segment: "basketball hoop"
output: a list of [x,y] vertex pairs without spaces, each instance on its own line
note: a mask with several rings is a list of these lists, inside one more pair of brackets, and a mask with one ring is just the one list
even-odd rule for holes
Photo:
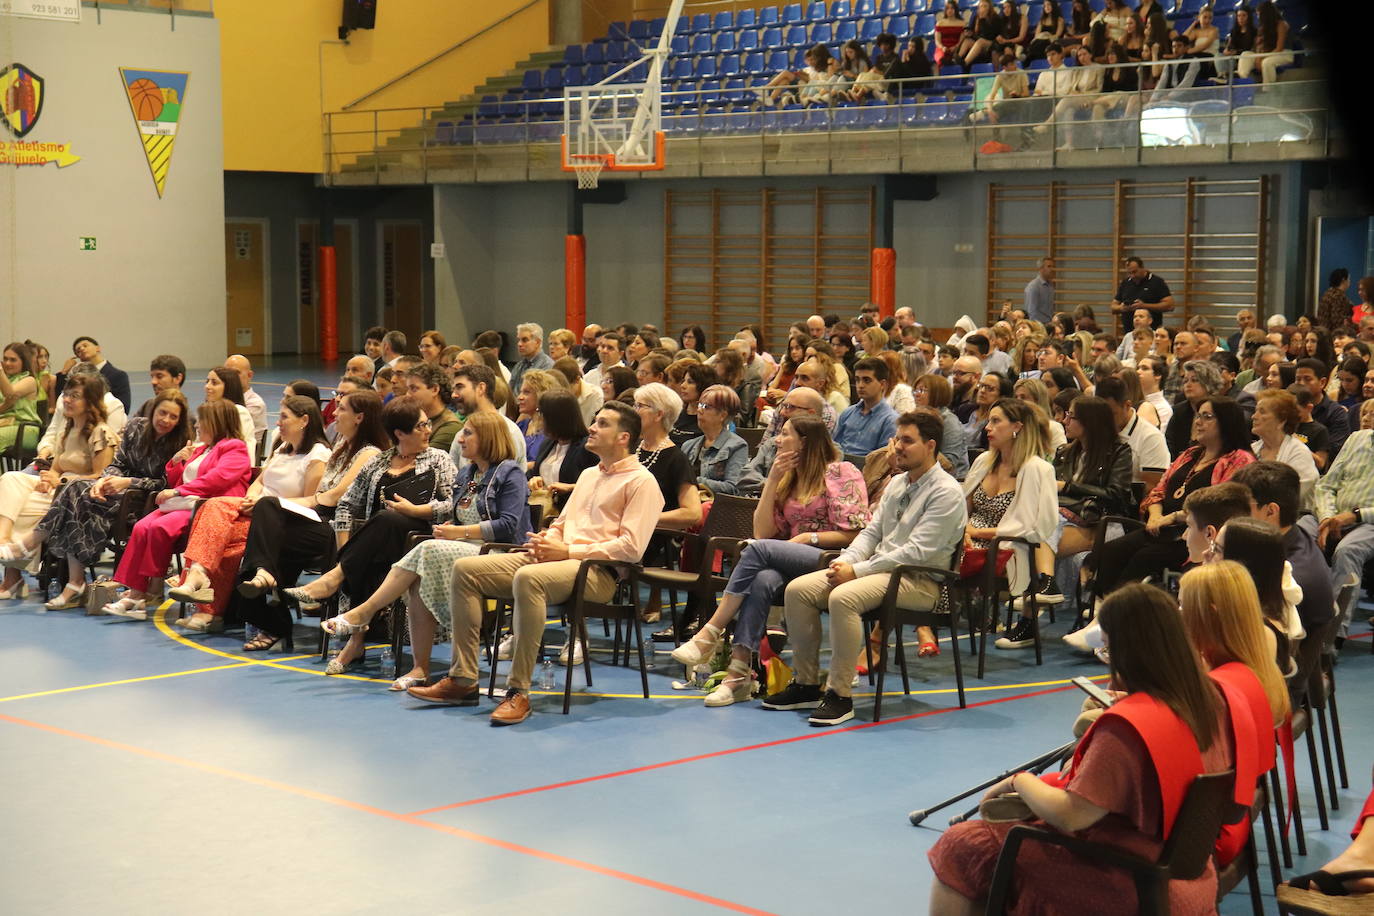
[[569,156],[571,170],[575,173],[578,188],[584,190],[597,188],[599,184],[599,177],[606,165],[607,160],[612,157],[599,154],[573,154]]

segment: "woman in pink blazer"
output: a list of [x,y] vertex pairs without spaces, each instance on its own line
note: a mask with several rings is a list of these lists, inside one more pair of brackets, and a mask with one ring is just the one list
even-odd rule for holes
[[247,490],[251,474],[251,463],[245,443],[239,436],[240,424],[236,408],[228,399],[202,404],[197,415],[198,440],[177,453],[166,466],[168,487],[157,494],[158,510],[138,521],[113,579],[128,587],[122,598],[103,607],[107,613],[139,619],[146,618],[147,600],[154,592],[159,593],[176,544],[189,527],[195,500],[220,496],[242,496]]

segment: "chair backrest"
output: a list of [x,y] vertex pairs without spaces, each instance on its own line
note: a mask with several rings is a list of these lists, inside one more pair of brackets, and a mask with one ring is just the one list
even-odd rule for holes
[[756,455],[766,432],[766,427],[736,427],[736,433],[748,444],[749,454],[751,458]]
[[1186,795],[1174,823],[1174,828],[1164,846],[1158,864],[1168,869],[1170,879],[1191,880],[1201,876],[1209,863],[1222,825],[1232,819],[1234,769],[1221,772],[1201,775],[1195,778]]
[[862,470],[866,462],[867,455],[847,454],[843,454],[843,460]]
[[746,539],[753,537],[753,516],[759,500],[726,494],[717,494],[714,498],[710,511],[702,531],[702,538],[722,537]]

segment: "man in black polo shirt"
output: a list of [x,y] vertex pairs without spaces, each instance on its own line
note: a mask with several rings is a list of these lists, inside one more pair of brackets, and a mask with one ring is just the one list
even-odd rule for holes
[[1163,313],[1174,309],[1174,302],[1170,289],[1163,280],[1145,269],[1141,258],[1133,256],[1126,259],[1127,276],[1121,283],[1112,302],[1112,313],[1119,315],[1124,308],[1146,307],[1151,312],[1152,327],[1159,327],[1163,321]]

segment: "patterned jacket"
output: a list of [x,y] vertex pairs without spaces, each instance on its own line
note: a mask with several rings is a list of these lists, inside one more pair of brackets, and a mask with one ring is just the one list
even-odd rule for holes
[[[387,470],[397,451],[394,447],[383,452],[362,468],[342,498],[335,512],[332,524],[334,531],[351,532],[361,527],[372,514],[376,486]],[[416,477],[432,471],[435,478],[435,490],[430,505],[433,524],[442,524],[452,518],[452,494],[457,471],[452,460],[447,453],[434,448],[427,448],[416,456],[415,469]]]

